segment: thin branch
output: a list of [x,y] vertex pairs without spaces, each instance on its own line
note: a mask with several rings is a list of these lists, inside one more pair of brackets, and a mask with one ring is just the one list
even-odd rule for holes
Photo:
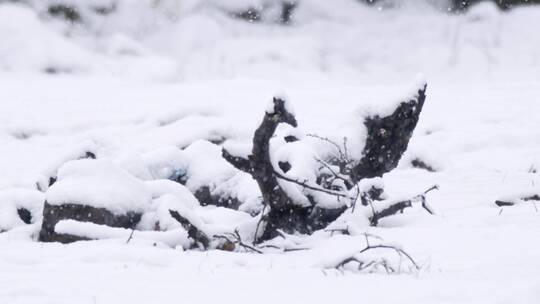
[[350,159],[348,154],[347,141],[347,137],[344,137],[343,139],[344,155],[344,160],[347,162],[345,163],[350,163]]
[[340,159],[345,159],[344,153],[343,152],[341,148],[338,144],[326,137],[324,137],[314,134],[306,134],[306,136],[315,138],[329,143],[334,146],[337,150],[339,154]]
[[263,245],[259,246],[259,248],[271,248],[279,250],[283,252],[291,252],[298,251],[309,250],[310,248],[301,247],[287,248],[281,247],[274,245],[268,244]]
[[344,235],[350,235],[349,227],[348,226],[345,228],[340,228],[326,229],[323,231],[328,232],[329,232],[332,237],[334,233],[338,232]]
[[258,238],[259,229],[261,224],[263,221],[265,216],[265,212],[268,205],[266,204],[264,204],[261,213],[261,217],[258,222],[256,227],[255,234],[253,239],[257,242]]
[[[367,202],[370,207],[371,207],[372,214],[375,216],[376,212],[374,207],[373,205],[373,201],[370,196],[366,193],[365,192],[362,196]],[[374,224],[373,219],[371,219],[371,223],[375,225],[379,222],[378,221],[377,219]]]
[[[397,202],[382,210],[383,211],[376,212],[372,206],[373,215],[370,220],[372,225],[375,226],[377,225],[380,219],[393,215],[399,212],[402,212],[405,208],[412,207],[412,203],[420,201],[422,206],[428,213],[433,215],[435,213],[429,206],[426,201],[426,194],[434,190],[438,190],[439,189],[438,185],[434,185],[425,191],[421,194],[416,196],[409,200],[401,201]],[[372,204],[370,199],[366,197],[371,206]]]
[[293,178],[288,177],[274,170],[273,172],[277,177],[286,181],[291,182],[303,187],[311,190],[320,192],[339,197],[345,197],[351,199],[353,198],[348,195],[340,192],[325,189],[323,188],[310,185],[305,182],[300,181]]
[[425,191],[424,190],[424,195],[425,195],[434,190],[439,190],[440,188],[439,186],[435,184],[436,185],[434,185]]
[[338,174],[329,164],[322,160],[318,158],[316,158],[314,159],[324,167],[329,170],[331,174],[336,178],[334,179],[342,180],[347,188],[348,189],[352,188],[352,181],[341,174]]
[[439,190],[439,186],[438,185],[434,185],[428,189],[421,194],[413,198],[411,201],[420,201],[423,208],[429,213],[433,215],[435,213],[427,203],[426,199],[426,195],[430,192],[435,190]]
[[132,229],[130,234],[126,242],[127,245],[131,240],[134,234],[135,229]]
[[198,227],[192,224],[189,220],[182,216],[176,211],[173,210],[169,210],[170,215],[182,225],[188,232],[188,236],[194,240],[195,242],[199,242],[203,245],[204,249],[208,249],[210,244],[210,240],[208,236]]
[[372,226],[376,226],[378,223],[380,219],[390,216],[402,211],[406,208],[412,206],[412,204],[411,200],[407,200],[405,201],[400,201],[393,204],[379,212],[374,212],[374,213],[370,220]]
[[417,270],[421,268],[418,265],[410,255],[402,249],[391,245],[386,245],[380,244],[382,245],[377,245],[369,246],[361,250],[359,253],[363,253],[369,250],[381,248],[391,249],[404,256],[414,265]]
[[356,194],[354,199],[352,203],[351,213],[354,213],[358,200],[361,196],[361,191],[358,183],[356,183],[355,186],[356,190]]
[[366,244],[370,245],[369,244],[369,239],[367,238],[373,238],[377,240],[382,241],[383,239],[383,238],[377,235],[369,233],[370,232],[365,232],[361,234],[364,235],[366,239]]
[[227,233],[223,235],[215,235],[212,237],[217,238],[221,238],[227,240],[227,241],[232,243],[237,244],[245,249],[259,254],[263,254],[264,253],[260,250],[254,247],[243,242],[239,233],[238,229],[237,229],[232,233]]
[[335,265],[334,268],[339,269],[351,262],[357,262],[359,265],[357,269],[361,271],[374,266],[380,265],[384,268],[387,273],[393,273],[397,271],[391,266],[388,263],[384,258],[378,261],[375,260],[367,262],[359,258],[358,256],[368,251],[378,249],[389,249],[395,251],[399,255],[400,259],[400,266],[401,264],[401,257],[407,258],[417,271],[421,268],[419,266],[416,262],[407,252],[402,249],[395,246],[382,244],[376,245],[369,245],[369,238],[373,235],[365,234],[367,246],[355,254],[344,259]]
[[235,167],[235,168],[244,172],[249,172],[251,169],[251,164],[249,160],[245,158],[237,156],[234,156],[224,148],[222,148],[222,157],[228,162]]

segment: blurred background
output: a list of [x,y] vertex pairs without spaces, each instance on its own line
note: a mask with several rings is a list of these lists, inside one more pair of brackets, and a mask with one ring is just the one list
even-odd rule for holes
[[494,1],[456,0],[333,0],[87,0],[0,0],[0,73],[97,76],[172,82],[197,80],[246,78],[271,80],[286,83],[330,79],[347,82],[378,83],[391,83],[409,79],[419,72],[426,73],[429,79],[447,81],[511,81],[537,78],[540,73],[540,11],[539,0],[498,0]]

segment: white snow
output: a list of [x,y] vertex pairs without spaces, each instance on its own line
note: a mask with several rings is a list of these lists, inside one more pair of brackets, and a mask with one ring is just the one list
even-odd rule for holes
[[[503,13],[486,3],[455,17],[408,4],[397,10],[365,8],[353,0],[302,0],[291,26],[276,26],[272,22],[252,23],[231,19],[224,10],[242,2],[191,1],[120,1],[115,14],[100,17],[84,10],[85,23],[74,26],[44,17],[42,1],[29,1],[35,8],[3,1],[0,8],[0,230],[10,230],[0,234],[0,303],[145,303],[181,301],[188,303],[230,302],[245,303],[269,303],[297,301],[308,303],[354,302],[387,303],[539,303],[540,247],[540,214],[532,203],[500,208],[493,203],[500,198],[511,199],[535,193],[540,183],[540,130],[537,115],[540,110],[540,7],[520,8]],[[189,246],[183,228],[167,214],[170,208],[194,218],[208,234],[238,231],[249,242],[258,220],[248,213],[261,211],[260,193],[247,173],[239,173],[220,157],[221,147],[210,143],[224,140],[235,156],[249,154],[252,136],[275,92],[284,92],[300,123],[297,130],[284,129],[272,142],[276,157],[298,163],[290,176],[309,176],[313,159],[299,156],[312,149],[323,157],[336,149],[304,134],[319,134],[341,144],[345,136],[351,156],[358,157],[364,141],[363,116],[393,108],[396,102],[416,94],[421,82],[413,79],[423,72],[428,83],[426,104],[408,150],[397,169],[373,182],[383,183],[389,199],[413,197],[437,183],[441,189],[427,194],[428,203],[438,212],[433,217],[420,208],[409,208],[402,214],[382,220],[380,227],[369,227],[363,209],[344,214],[330,228],[350,230],[351,236],[321,231],[308,238],[297,236],[274,240],[279,248],[309,248],[285,253],[278,249],[263,255],[240,252],[183,250]],[[20,206],[39,216],[45,198],[51,203],[82,203],[110,208],[120,213],[137,209],[145,214],[128,245],[130,230],[66,221],[55,228],[106,239],[64,245],[35,242],[41,223],[24,224],[16,215]],[[383,237],[385,243],[398,243],[422,266],[419,272],[396,275],[358,273],[350,268],[342,271],[327,268],[334,262],[365,247],[365,231]],[[240,212],[214,207],[201,207],[189,191],[210,184],[214,193],[229,193],[244,202]],[[183,169],[191,178],[185,187],[166,178]],[[436,173],[411,168],[410,161],[418,158],[435,167]],[[282,135],[294,133],[303,147],[283,145]],[[86,150],[95,153],[99,160],[78,160]],[[49,177],[58,175],[58,182],[47,190]],[[76,4],[92,6],[86,0]]]
[[0,231],[6,231],[25,225],[25,224],[20,218],[17,213],[18,209],[23,208],[29,211],[32,217],[32,222],[35,223],[40,221],[43,208],[44,194],[36,190],[33,190],[21,188],[14,188],[12,189],[4,190],[0,191]]
[[171,230],[165,232],[147,231],[135,231],[128,229],[111,227],[104,225],[100,225],[87,222],[81,222],[73,220],[61,220],[55,226],[55,232],[63,234],[67,234],[92,239],[97,239],[101,240],[108,239],[117,239],[126,242],[136,242],[141,240],[146,241],[150,241],[150,244],[162,243],[167,246],[175,248],[177,246],[188,248],[189,242],[187,232],[182,228]]
[[58,173],[58,181],[50,187],[46,194],[46,199],[48,203],[52,205],[75,204],[87,205],[98,208],[104,208],[116,214],[125,214],[130,211],[137,212],[141,212],[145,210],[150,206],[151,200],[151,193],[143,182],[135,178],[112,162],[105,160],[93,160],[86,159],[67,162],[61,167]]

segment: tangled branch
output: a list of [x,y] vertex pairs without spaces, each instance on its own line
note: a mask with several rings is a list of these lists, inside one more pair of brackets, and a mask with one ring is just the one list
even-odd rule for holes
[[230,243],[235,244],[245,249],[246,250],[260,254],[264,253],[263,252],[255,247],[250,245],[243,242],[238,230],[237,228],[233,233],[226,233],[222,235],[215,235],[212,237],[219,239],[223,239]]
[[358,263],[358,271],[362,271],[379,267],[383,267],[387,273],[395,273],[400,270],[401,266],[397,269],[391,266],[391,264],[388,260],[384,258],[380,258],[376,260],[367,260],[361,257],[361,255],[369,251],[380,249],[387,249],[396,252],[400,258],[404,258],[408,260],[413,266],[417,270],[421,269],[416,262],[406,251],[396,246],[387,244],[383,244],[371,245],[369,241],[370,237],[380,240],[382,239],[380,237],[365,233],[364,235],[366,240],[366,247],[357,252],[350,256],[343,259],[334,265],[333,268],[338,269],[342,269],[346,265],[352,262]]
[[422,206],[430,215],[435,213],[427,203],[426,199],[426,195],[431,191],[439,189],[438,185],[434,185],[428,189],[421,194],[416,196],[409,200],[395,202],[381,211],[376,211],[374,207],[371,199],[367,198],[370,205],[372,209],[373,214],[370,219],[371,226],[376,226],[380,219],[399,213],[403,212],[404,208],[412,207],[412,203],[420,201]]

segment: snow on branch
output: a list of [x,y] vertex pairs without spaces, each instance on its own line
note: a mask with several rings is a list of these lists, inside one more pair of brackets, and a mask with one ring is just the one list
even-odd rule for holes
[[[353,264],[357,265],[355,270],[360,271],[374,272],[381,268],[385,270],[385,272],[389,274],[401,272],[402,264],[401,260],[404,259],[409,262],[413,270],[420,270],[420,266],[418,264],[412,257],[412,256],[399,246],[397,245],[385,243],[371,244],[369,239],[374,237],[373,235],[365,233],[366,246],[362,249],[356,252],[351,255],[341,259],[336,262],[328,268],[334,268],[339,270],[343,269],[349,265]],[[366,253],[378,250],[387,250],[395,252],[399,258],[397,265],[388,258],[383,255],[379,255],[375,258],[369,257]],[[380,241],[379,237],[375,238]]]
[[364,178],[369,178],[379,176],[395,168],[407,148],[409,141],[416,126],[425,101],[427,84],[424,84],[418,91],[416,95],[409,100],[401,102],[391,115],[383,117],[376,115],[365,119],[364,123],[368,131],[366,143],[360,161],[353,169],[351,173],[351,177],[353,181],[357,182]]

